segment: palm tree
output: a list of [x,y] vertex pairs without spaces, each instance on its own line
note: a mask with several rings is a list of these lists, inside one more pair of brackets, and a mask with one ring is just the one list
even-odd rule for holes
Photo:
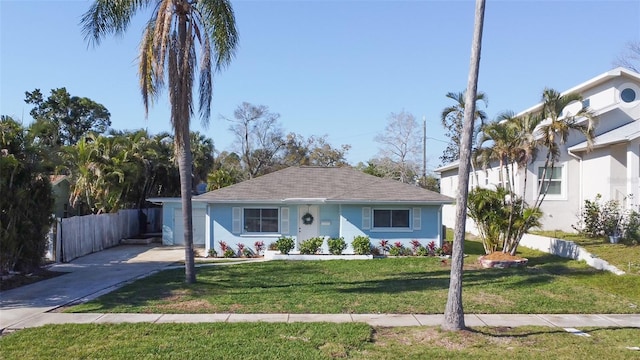
[[[447,163],[458,160],[465,107],[465,92],[447,92],[446,97],[454,101],[455,104],[447,107],[441,112],[441,122],[443,127],[448,130],[447,135],[451,139],[441,157],[442,163]],[[475,113],[475,120],[480,120],[480,125],[484,124],[487,118],[487,114],[482,110],[476,108]],[[476,102],[481,101],[487,107],[487,95],[483,92],[478,92],[475,98]],[[474,134],[480,128],[478,126],[474,128]],[[475,141],[472,143],[475,145]]]
[[552,89],[546,88],[543,92],[542,98],[543,104],[539,116],[543,120],[538,130],[539,138],[539,144],[546,148],[547,152],[540,182],[538,188],[536,201],[534,203],[534,208],[539,208],[545,197],[551,181],[545,181],[549,168],[552,172],[556,162],[560,156],[561,150],[560,146],[565,144],[572,131],[580,131],[585,136],[587,143],[587,149],[590,150],[593,144],[595,126],[597,125],[597,119],[591,110],[586,107],[582,107],[574,114],[565,111],[568,105],[574,102],[582,102],[582,96],[576,93],[571,93],[563,95],[557,91]]
[[[119,0],[96,0],[84,15],[81,22],[86,40],[96,45],[107,35],[124,33],[135,13],[151,6],[153,10],[142,37],[139,61],[140,86],[146,113],[167,80],[171,113],[171,123],[175,134],[176,154],[178,161],[185,234],[185,279],[188,284],[196,281],[193,255],[191,154],[190,143],[190,120],[193,113],[193,87],[196,67],[199,72],[199,114],[204,125],[208,123],[212,96],[212,72],[228,65],[233,57],[238,39],[233,11],[229,0]],[[200,50],[200,63],[197,62],[196,50]]]
[[477,95],[477,89],[484,18],[485,0],[476,0],[474,29],[469,72],[465,103],[470,105],[465,108],[460,152],[458,193],[456,200],[456,220],[455,225],[449,289],[442,328],[446,330],[461,330],[465,328],[464,315],[462,300],[462,285],[465,230],[469,177],[469,173],[471,158],[472,137],[475,117],[475,99]]

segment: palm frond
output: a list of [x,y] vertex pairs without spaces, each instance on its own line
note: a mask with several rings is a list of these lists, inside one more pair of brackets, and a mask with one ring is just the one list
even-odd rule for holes
[[121,35],[125,32],[130,22],[133,15],[139,10],[146,7],[152,0],[121,0],[117,1],[111,0],[96,0],[85,14],[81,17],[82,32],[86,41],[92,45],[99,45],[102,38],[110,34]]

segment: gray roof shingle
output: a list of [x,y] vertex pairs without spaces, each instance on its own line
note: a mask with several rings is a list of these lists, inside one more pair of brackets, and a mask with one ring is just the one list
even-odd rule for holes
[[444,204],[453,203],[453,199],[444,195],[412,185],[393,180],[376,177],[349,167],[329,167],[298,166],[291,167],[194,197],[194,201],[215,202],[277,202],[300,203],[325,202],[348,203],[415,203]]

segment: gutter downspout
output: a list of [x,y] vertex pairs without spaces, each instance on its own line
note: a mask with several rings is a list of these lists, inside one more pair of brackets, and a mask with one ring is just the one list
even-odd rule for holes
[[570,150],[568,149],[567,151],[570,156],[578,160],[579,162],[579,207],[580,211],[582,211],[583,201],[583,158],[580,156],[574,153]]

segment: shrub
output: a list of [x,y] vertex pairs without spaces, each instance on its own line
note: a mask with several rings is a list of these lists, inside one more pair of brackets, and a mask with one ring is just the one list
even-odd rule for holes
[[249,258],[253,257],[254,253],[253,252],[250,248],[246,247],[242,250],[241,254],[245,257]]
[[371,253],[371,247],[370,238],[367,236],[355,236],[352,242],[352,246],[354,250],[354,253],[358,255],[367,255]]
[[278,247],[276,242],[271,242],[268,246],[268,250],[273,251],[279,250],[278,249]]
[[217,253],[215,249],[211,248],[210,248],[208,252],[208,256],[211,257],[217,257]]
[[276,242],[276,249],[278,250],[283,254],[289,254],[289,253],[294,247],[294,241],[292,237],[280,237]]
[[447,241],[445,242],[444,242],[441,248],[442,254],[445,255],[451,255],[452,253],[452,242]]
[[400,256],[404,255],[404,249],[401,244],[400,246],[394,246],[390,248],[389,252],[391,256]]
[[426,256],[430,255],[428,249],[423,246],[420,246],[416,249],[415,254],[415,255],[420,256]]
[[232,258],[236,256],[236,254],[234,250],[230,248],[227,248],[224,253],[223,256],[226,258]]
[[338,255],[342,254],[343,250],[346,249],[347,245],[343,237],[338,237],[340,238],[334,238],[328,239],[327,243],[328,241],[329,252],[334,255]]
[[634,210],[630,210],[624,211],[618,200],[601,201],[602,197],[599,193],[594,200],[585,200],[578,224],[571,226],[582,234],[589,237],[596,237],[604,235],[614,236],[615,235],[622,235],[625,239],[636,240],[640,236],[639,232],[640,228],[640,214]]
[[312,254],[316,254],[322,245],[324,241],[324,237],[313,237],[315,238],[311,238],[304,241],[300,244],[300,253],[308,255]]

